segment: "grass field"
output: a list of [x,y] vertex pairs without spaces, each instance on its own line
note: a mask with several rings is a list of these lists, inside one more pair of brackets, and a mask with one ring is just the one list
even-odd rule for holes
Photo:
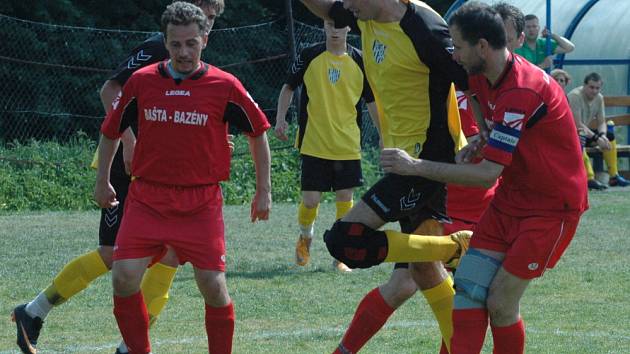
[[[296,235],[294,205],[274,205],[272,220],[252,226],[248,221],[248,207],[225,207],[228,245],[228,285],[235,304],[237,319],[233,353],[330,353],[334,349],[364,294],[387,279],[392,267],[386,265],[345,275],[331,271],[331,260],[319,236],[313,244],[313,262],[305,268],[297,268],[291,263]],[[547,272],[543,278],[532,283],[522,302],[522,311],[527,325],[527,353],[630,353],[630,273],[628,263],[630,248],[630,188],[590,194],[591,208],[583,218],[573,243],[556,270]],[[0,214],[0,314],[5,317],[0,322],[0,353],[15,353],[15,328],[8,315],[15,305],[28,301],[50,282],[52,278],[67,261],[94,248],[97,243],[98,212],[37,212],[39,213]],[[40,353],[114,353],[119,337],[112,311],[110,276],[105,275],[67,303],[52,311],[45,323],[39,343]],[[151,334],[154,353],[204,353],[207,345],[203,323],[203,304],[195,286],[191,267],[187,264],[178,273],[171,292],[171,299]],[[423,298],[416,296],[392,316],[386,326],[365,348],[361,353],[438,353],[439,331]],[[334,219],[334,204],[323,204],[316,230],[320,233]],[[487,339],[485,352],[490,353]]]

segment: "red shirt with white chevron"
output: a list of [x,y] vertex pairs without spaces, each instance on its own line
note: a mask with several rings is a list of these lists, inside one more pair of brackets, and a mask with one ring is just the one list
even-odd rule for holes
[[270,126],[265,116],[237,78],[232,75],[205,63],[187,79],[175,80],[169,75],[165,61],[135,71],[123,88],[122,95],[102,124],[101,131],[109,139],[117,139],[128,125],[127,120],[138,119],[138,135],[132,163],[132,175],[150,181],[168,185],[191,186],[214,184],[229,178],[231,156],[227,138],[228,124],[236,125],[248,136],[258,136],[264,133]]
[[581,150],[574,120],[563,90],[548,74],[519,56],[510,54],[504,71],[493,87],[483,74],[469,77],[471,92],[480,102],[484,116],[491,129],[488,143],[482,151],[484,158],[504,166],[502,179],[492,203],[503,212],[515,216],[548,215],[560,215],[584,211],[588,208],[586,175],[583,167]]

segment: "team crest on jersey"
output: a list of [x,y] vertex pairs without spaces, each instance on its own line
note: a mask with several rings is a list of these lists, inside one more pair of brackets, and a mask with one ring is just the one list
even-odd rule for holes
[[385,54],[387,47],[387,46],[377,40],[374,40],[372,49],[373,57],[376,63],[379,64],[383,62],[385,58]]
[[336,68],[329,68],[328,71],[328,76],[329,80],[332,84],[336,84],[340,77],[340,70]]

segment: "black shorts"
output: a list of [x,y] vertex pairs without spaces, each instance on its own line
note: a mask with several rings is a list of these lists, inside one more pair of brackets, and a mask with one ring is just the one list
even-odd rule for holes
[[305,155],[301,155],[301,191],[314,191],[325,192],[334,191],[358,187],[363,185],[363,178],[360,160],[329,160]]
[[130,177],[119,177],[111,176],[110,181],[116,193],[116,197],[119,202],[117,206],[105,209],[101,209],[101,215],[99,229],[99,246],[114,246],[117,233],[122,221],[124,207],[124,203],[126,198],[130,182]]
[[445,184],[416,176],[404,176],[393,174],[387,174],[382,178],[363,195],[362,200],[382,219],[388,222],[399,222],[401,231],[405,233],[411,233],[427,219],[434,219],[441,223],[450,221],[446,213],[446,191]]

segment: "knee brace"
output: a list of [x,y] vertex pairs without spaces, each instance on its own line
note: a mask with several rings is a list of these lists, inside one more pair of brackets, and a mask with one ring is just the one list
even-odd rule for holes
[[387,238],[384,232],[373,229],[361,223],[355,222],[348,222],[336,221],[332,228],[324,233],[324,240],[331,256],[347,265],[351,268],[368,268],[380,264],[386,258],[388,249],[387,244]]
[[454,277],[455,285],[457,292],[454,303],[454,308],[458,309],[475,308],[485,308],[489,287],[502,262],[484,254],[473,248],[470,248],[461,260]]

